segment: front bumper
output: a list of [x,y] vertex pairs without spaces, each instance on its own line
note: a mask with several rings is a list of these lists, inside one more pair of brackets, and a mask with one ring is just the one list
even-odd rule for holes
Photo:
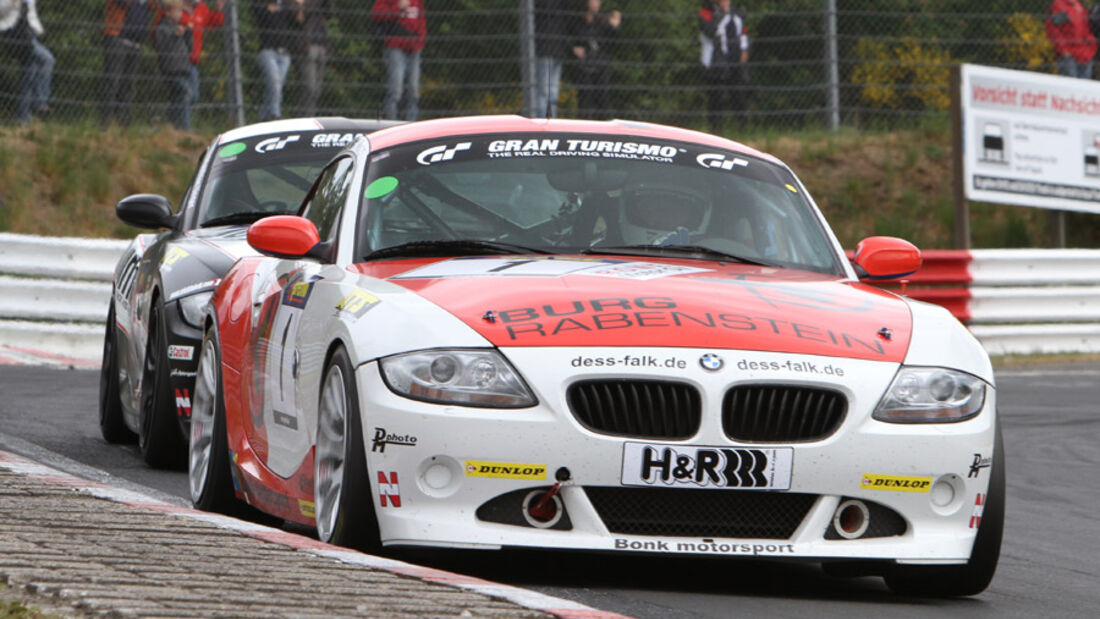
[[[719,371],[704,370],[699,358],[714,351],[690,349],[502,349],[536,394],[540,404],[529,409],[503,410],[449,406],[413,401],[393,394],[381,380],[377,362],[363,364],[357,372],[370,481],[383,544],[478,548],[523,547],[813,559],[882,559],[910,563],[952,564],[968,560],[975,535],[974,505],[987,490],[991,469],[971,467],[993,454],[996,394],[990,387],[983,413],[970,420],[956,424],[896,425],[871,420],[871,413],[898,369],[898,364],[773,353],[718,351],[725,363]],[[699,433],[685,441],[669,441],[611,436],[587,430],[570,411],[565,394],[570,383],[591,378],[673,379],[693,385],[701,394],[703,415]],[[633,466],[627,443],[724,449],[763,448],[791,451],[788,490],[624,488],[624,467]],[[826,438],[809,442],[765,445],[731,441],[722,429],[721,412],[725,392],[732,386],[761,383],[828,387],[845,394],[849,411],[837,431]],[[716,535],[690,523],[694,509],[727,509],[727,497],[741,511],[743,500],[754,506],[728,518],[770,521],[780,509],[794,522],[786,532],[751,535]],[[832,524],[839,504],[852,498],[872,507],[871,516],[893,513],[903,524],[889,536],[839,539]],[[565,516],[550,528],[535,527],[523,513],[522,501],[534,489],[543,494],[565,470],[569,474],[559,493]],[[632,509],[650,512],[643,520],[661,519],[652,510],[666,508],[670,525],[640,533],[630,522]],[[916,489],[875,489],[875,479],[919,478]],[[616,505],[618,520],[608,517],[608,495]],[[803,498],[793,515],[788,498]],[[617,360],[598,367],[584,359]]]

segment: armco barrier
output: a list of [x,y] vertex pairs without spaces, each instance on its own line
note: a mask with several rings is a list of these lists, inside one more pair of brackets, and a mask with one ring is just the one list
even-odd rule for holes
[[127,245],[127,241],[55,237],[46,237],[0,233],[0,273],[51,278],[66,280],[85,280],[111,282],[115,264]]
[[944,306],[969,328],[991,354],[1018,354],[1084,352],[1100,352],[1100,250],[1080,250],[995,249],[966,251],[952,250],[932,250],[923,253],[924,263],[922,269],[901,281],[880,282],[887,289],[902,290],[910,297]]
[[114,267],[127,245],[127,241],[93,239],[46,237],[0,233],[0,363],[39,362],[85,367],[98,365],[102,351],[104,327]]
[[[924,267],[903,282],[880,282],[885,289],[904,290],[910,297],[943,305],[966,324],[991,354],[1020,354],[1074,352],[1100,352],[1100,250],[1005,250],[930,250],[923,253]],[[53,238],[0,233],[0,347],[16,351],[37,351],[82,365],[98,363],[113,269],[126,246],[126,241],[71,238]]]

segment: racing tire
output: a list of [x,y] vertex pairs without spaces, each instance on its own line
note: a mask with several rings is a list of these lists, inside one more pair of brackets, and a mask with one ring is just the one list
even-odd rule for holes
[[149,334],[144,363],[140,405],[140,422],[138,438],[139,447],[143,460],[153,468],[180,468],[185,460],[185,447],[179,424],[176,419],[175,402],[172,397],[167,352],[166,327],[163,318],[163,304],[157,299],[150,314]]
[[244,515],[246,506],[236,497],[231,473],[218,342],[214,331],[212,327],[205,332],[200,349],[192,407],[192,416],[188,454],[188,471],[190,494],[194,507],[201,510],[235,516]]
[[378,552],[381,548],[378,524],[372,501],[364,447],[358,394],[353,368],[344,348],[336,348],[324,371],[319,398],[317,439],[314,476],[314,498],[318,538],[324,542],[354,548],[367,552]]
[[99,387],[99,424],[102,436],[110,444],[131,444],[137,440],[136,434],[125,425],[120,398],[117,341],[115,330],[115,310],[112,302],[107,316]]
[[938,566],[894,565],[883,575],[887,585],[895,594],[924,597],[959,597],[979,594],[987,588],[993,577],[998,563],[1003,532],[1006,487],[1003,440],[999,420],[997,426],[990,481],[978,531],[969,561],[964,565]]

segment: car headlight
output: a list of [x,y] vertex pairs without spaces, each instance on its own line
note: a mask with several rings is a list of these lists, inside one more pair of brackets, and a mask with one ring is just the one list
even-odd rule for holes
[[947,423],[963,421],[976,416],[981,410],[984,404],[987,385],[983,380],[965,373],[943,368],[921,367],[902,367],[872,416],[876,420],[893,423]]
[[180,314],[184,321],[190,325],[197,328],[201,328],[203,320],[203,311],[213,294],[213,289],[182,297],[178,299]]
[[533,406],[537,403],[533,395],[513,368],[500,354],[492,350],[430,350],[397,355],[382,359],[380,365],[384,381],[393,392],[412,399],[438,403],[499,408],[516,408]]

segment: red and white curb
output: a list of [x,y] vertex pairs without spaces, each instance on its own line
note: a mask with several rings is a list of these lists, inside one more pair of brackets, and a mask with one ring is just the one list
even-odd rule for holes
[[455,587],[511,602],[528,609],[542,611],[563,619],[626,619],[624,615],[592,608],[578,603],[528,590],[442,570],[414,565],[406,562],[369,555],[325,543],[297,534],[220,515],[208,513],[158,500],[138,492],[119,488],[77,477],[12,453],[0,450],[0,468],[42,482],[63,486],[93,496],[136,508],[159,512],[170,516],[203,522],[253,538],[289,547],[314,555],[417,579],[432,583]]

